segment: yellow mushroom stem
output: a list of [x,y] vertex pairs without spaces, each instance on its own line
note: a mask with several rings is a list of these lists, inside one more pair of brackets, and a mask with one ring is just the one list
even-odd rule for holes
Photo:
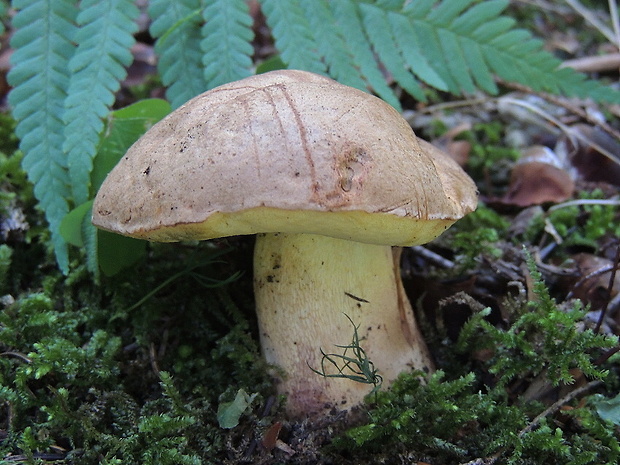
[[[354,332],[349,317],[358,328],[360,345],[386,384],[395,379],[399,373],[413,369],[429,371],[433,369],[432,362],[402,285],[398,260],[400,253],[393,253],[391,246],[373,245],[311,234],[270,234],[258,235],[254,258],[254,286],[262,349],[268,362],[280,368],[283,374],[278,385],[279,392],[288,396],[287,411],[292,416],[315,415],[333,407],[343,410],[361,403],[373,386],[348,379],[324,377],[314,372],[311,367],[321,371],[322,352],[342,354],[344,350],[335,346],[351,344]],[[325,365],[327,374],[338,373],[331,363]]]

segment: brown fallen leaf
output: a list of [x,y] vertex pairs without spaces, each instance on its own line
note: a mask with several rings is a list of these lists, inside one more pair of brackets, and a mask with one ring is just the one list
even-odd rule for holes
[[573,134],[560,137],[555,148],[556,152],[565,157],[576,171],[580,179],[590,182],[604,182],[620,187],[620,143],[605,132],[595,127],[584,124],[578,124],[571,127]]
[[557,203],[565,201],[572,196],[574,189],[574,182],[569,172],[564,169],[559,162],[554,162],[553,158],[554,154],[549,148],[541,146],[534,146],[527,150],[519,163],[512,169],[508,191],[501,200],[505,204],[523,207],[548,203]]

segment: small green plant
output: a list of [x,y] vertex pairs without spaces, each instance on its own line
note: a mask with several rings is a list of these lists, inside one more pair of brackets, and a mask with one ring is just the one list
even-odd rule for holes
[[[321,347],[321,354],[322,354],[320,371],[310,366],[309,367],[314,373],[327,378],[342,378],[349,379],[356,382],[373,385],[373,388],[370,394],[375,394],[381,387],[383,379],[378,373],[373,364],[360,344],[360,339],[358,333],[359,325],[356,325],[349,316],[345,314],[345,317],[349,320],[353,327],[353,337],[351,343],[346,345],[335,345],[344,351],[340,354],[334,353],[325,353]],[[336,373],[328,373],[331,371],[330,366],[336,370]]]

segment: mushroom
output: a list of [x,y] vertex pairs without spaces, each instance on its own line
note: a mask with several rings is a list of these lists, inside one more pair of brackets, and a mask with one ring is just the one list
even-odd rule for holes
[[321,366],[321,349],[331,352],[335,345],[349,344],[353,331],[349,318],[357,328],[360,344],[386,383],[395,379],[400,372],[413,369],[432,371],[434,366],[404,291],[399,273],[398,252],[391,247],[428,243],[477,206],[477,192],[474,183],[450,157],[418,137],[395,109],[372,95],[309,72],[286,70],[257,75],[221,86],[197,96],[156,124],[130,148],[102,185],[93,204],[93,223],[104,230],[147,240],[169,242],[257,234],[254,261],[254,288],[262,351],[268,362],[280,367],[278,389],[287,396],[287,411],[293,416],[316,415],[333,406],[343,411],[362,402],[370,387],[346,378],[321,377],[311,370]]

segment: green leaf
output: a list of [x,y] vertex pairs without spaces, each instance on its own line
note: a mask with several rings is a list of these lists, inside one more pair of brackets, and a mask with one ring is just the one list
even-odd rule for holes
[[477,0],[471,0],[445,1],[436,2],[432,10],[430,10],[427,17],[428,21],[437,24],[448,24],[455,20],[459,14],[468,8],[473,3],[477,2]]
[[594,406],[598,414],[603,420],[611,422],[620,427],[620,394],[619,394],[612,398],[606,398],[601,395],[592,396],[591,402]]
[[111,169],[115,166],[131,145],[153,125],[165,116],[171,111],[170,104],[160,99],[146,99],[112,113],[107,123],[107,127],[104,138],[101,142],[96,156],[94,160],[91,182],[95,190],[97,190]]
[[[153,125],[169,113],[171,109],[167,102],[159,99],[146,99],[114,112],[108,121],[105,136],[100,144],[94,163],[91,183],[97,190],[107,174],[118,162],[133,143]],[[132,265],[143,256],[146,249],[146,241],[139,240],[114,234],[104,231],[97,231],[90,221],[90,214],[84,216],[81,223],[74,219],[73,228],[79,227],[83,243],[86,249],[88,267],[93,271],[100,269],[106,276],[113,276],[121,270]]]
[[244,78],[251,74],[253,48],[251,44],[254,36],[252,29],[252,18],[249,13],[248,3],[244,0],[206,0],[202,15],[205,23],[202,29],[202,34],[204,38],[201,42],[201,47],[204,53],[202,60],[204,67],[204,75],[209,89],[226,83]]
[[155,45],[155,50],[158,55],[158,70],[164,85],[167,86],[166,95],[174,109],[191,98],[207,90],[207,84],[204,78],[202,62],[203,53],[200,45],[203,38],[200,31],[201,21],[200,10],[201,0],[151,0],[148,11],[152,21],[150,28],[151,35],[158,39]]
[[7,78],[13,89],[9,95],[9,102],[13,108],[13,115],[17,121],[16,134],[20,139],[20,148],[24,152],[23,167],[34,186],[34,193],[48,221],[58,264],[62,271],[68,273],[69,263],[67,245],[59,231],[60,222],[68,211],[71,192],[67,161],[62,149],[64,128],[63,121],[63,109],[69,82],[69,61],[74,52],[76,7],[72,0],[14,0],[13,7],[18,11],[12,21],[15,31],[10,43],[15,51],[11,58],[12,68]]
[[303,69],[325,75],[326,67],[317,52],[317,45],[311,28],[300,5],[300,0],[290,0],[286,1],[276,0],[260,0],[268,24],[274,37],[276,46],[279,51],[282,59],[291,69]]
[[62,220],[59,230],[66,242],[77,247],[83,247],[84,243],[82,235],[82,223],[85,216],[90,212],[93,203],[92,200],[84,203],[70,211]]
[[249,395],[243,389],[239,389],[234,400],[231,402],[220,403],[218,407],[217,416],[218,422],[221,428],[231,429],[235,427],[239,424],[239,420],[242,414],[246,411],[257,394],[256,393]]
[[286,69],[286,65],[281,59],[279,55],[275,55],[261,62],[256,68],[256,74],[260,74],[276,70]]
[[85,244],[90,248],[96,248],[96,254],[90,252],[88,257],[97,257],[97,262],[102,272],[107,276],[113,276],[122,270],[131,266],[143,257],[146,251],[147,241],[132,238],[115,234],[105,231],[96,231],[90,223],[90,214],[87,218],[90,225],[90,231],[96,232],[96,243],[94,237],[83,233],[85,238]]
[[135,21],[139,12],[133,0],[111,0],[104,2],[97,0],[85,0],[80,3],[80,12],[76,18],[80,27],[75,36],[78,46],[69,64],[71,74],[64,114],[65,138],[63,148],[66,153],[74,202],[79,205],[90,198],[90,174],[92,170],[92,159],[95,155],[100,135],[104,126],[104,119],[115,100],[115,94],[120,88],[120,83],[127,75],[126,68],[133,60],[131,48],[135,42],[133,35],[137,29]]

